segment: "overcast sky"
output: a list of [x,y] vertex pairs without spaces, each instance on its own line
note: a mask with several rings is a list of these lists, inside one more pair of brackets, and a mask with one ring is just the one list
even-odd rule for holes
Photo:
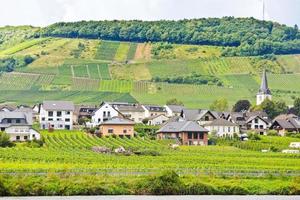
[[[262,20],[262,0],[0,0],[1,4],[0,11],[0,26],[9,25],[24,25],[45,26],[55,22],[66,21],[94,20],[131,19],[153,20],[166,19],[177,19],[190,18],[213,17],[232,16],[241,17],[247,17],[251,16]],[[265,0],[266,10],[266,19],[271,20],[290,25],[296,24],[300,25],[300,0]]]

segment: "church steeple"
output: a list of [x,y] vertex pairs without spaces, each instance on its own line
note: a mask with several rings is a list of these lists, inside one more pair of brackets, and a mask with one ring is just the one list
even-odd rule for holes
[[264,69],[262,77],[262,80],[261,85],[259,91],[260,94],[267,94],[271,95],[271,92],[269,88],[268,87],[268,83],[267,79],[266,70]]
[[267,76],[266,74],[266,70],[264,69],[262,76],[262,80],[261,85],[257,94],[257,105],[260,105],[263,101],[267,99],[271,100],[272,98],[271,92],[268,86]]

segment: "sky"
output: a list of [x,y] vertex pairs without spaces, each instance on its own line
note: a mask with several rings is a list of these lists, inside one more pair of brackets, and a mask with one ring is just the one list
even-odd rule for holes
[[[230,16],[241,17],[254,17],[262,20],[263,12],[262,0],[0,0],[1,4],[0,11],[0,26],[11,25],[22,25],[45,26],[57,22],[66,21],[64,22],[87,20],[107,20],[122,19],[126,20],[131,19],[149,20],[172,19],[176,20],[180,19],[189,18],[216,17]],[[296,24],[300,25],[300,0],[265,0],[265,19],[275,21],[292,26]]]

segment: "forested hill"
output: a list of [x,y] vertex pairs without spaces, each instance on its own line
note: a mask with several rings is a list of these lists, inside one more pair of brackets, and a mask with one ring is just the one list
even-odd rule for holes
[[221,52],[225,56],[246,56],[272,54],[291,54],[300,53],[300,33],[298,27],[290,27],[269,21],[262,21],[252,18],[241,18],[225,17],[223,18],[216,18],[198,19],[174,21],[139,21],[135,20],[131,21],[85,21],[69,23],[57,23],[44,28],[40,32],[41,36],[63,37],[72,38],[84,38],[122,41],[143,42],[166,42],[184,44],[213,45],[227,47]]

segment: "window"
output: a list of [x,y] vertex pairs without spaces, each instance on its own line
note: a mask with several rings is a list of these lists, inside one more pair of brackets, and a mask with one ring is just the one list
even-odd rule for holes
[[209,116],[205,116],[205,121],[209,121]]
[[40,120],[45,121],[45,117],[41,117],[43,118]]
[[27,140],[28,138],[28,136],[24,136],[24,140]]
[[258,129],[258,125],[255,125],[255,129]]
[[49,118],[48,121],[53,121],[53,118]]
[[20,136],[16,136],[16,139],[17,141],[20,140]]
[[52,117],[53,115],[53,111],[49,111],[48,114],[48,116]]
[[264,129],[263,125],[260,125],[260,129]]
[[231,130],[230,126],[229,128],[228,126],[228,132],[232,131]]
[[256,117],[255,122],[256,123],[258,123],[258,119]]
[[12,123],[12,120],[10,119],[7,120],[8,123]]
[[16,119],[16,123],[21,123],[21,120],[20,119]]
[[192,133],[188,133],[188,139],[192,139],[193,134]]
[[66,111],[66,115],[70,115],[70,111]]
[[127,133],[127,129],[124,129],[123,132],[125,135]]
[[204,134],[202,133],[199,134],[199,139],[204,139]]
[[66,122],[70,122],[70,118],[66,118],[65,121]]
[[109,110],[107,115],[108,115],[109,118],[111,115]]
[[193,135],[193,139],[198,139],[198,133],[194,133]]
[[62,116],[62,112],[61,111],[57,111],[57,117],[61,117]]
[[36,137],[34,133],[32,136],[34,139]]
[[108,131],[108,133],[112,134],[114,132],[113,129],[114,128],[109,128]]
[[103,117],[106,117],[106,111],[103,112]]

